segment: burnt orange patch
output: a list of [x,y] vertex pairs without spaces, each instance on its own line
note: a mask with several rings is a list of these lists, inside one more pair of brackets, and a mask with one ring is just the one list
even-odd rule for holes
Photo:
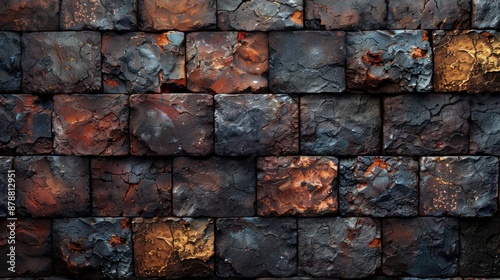
[[372,65],[380,66],[383,65],[383,61],[382,52],[378,52],[372,53],[369,51],[361,57],[366,62]]
[[427,55],[428,51],[420,48],[413,48],[412,53],[411,51],[410,56],[414,59],[425,57],[427,57]]
[[302,25],[303,23],[303,15],[302,11],[297,10],[293,12],[293,13],[290,17],[291,20],[297,24]]
[[248,33],[244,32],[238,32],[238,38],[237,36],[238,41],[241,41],[245,39],[248,35]]
[[112,79],[107,79],[103,81],[106,86],[110,88],[114,88],[118,86],[119,86],[119,84],[116,80]]
[[376,248],[381,246],[381,243],[380,238],[376,238],[374,239],[370,242],[368,246],[371,248]]

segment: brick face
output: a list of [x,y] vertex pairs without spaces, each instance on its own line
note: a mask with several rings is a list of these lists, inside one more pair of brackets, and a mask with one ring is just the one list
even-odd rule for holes
[[25,31],[44,31],[57,30],[59,27],[59,22],[60,0],[47,0],[43,1],[35,0],[1,0],[0,5],[2,8],[0,11],[0,30]]
[[13,92],[21,90],[21,37],[19,33],[11,32],[0,32],[0,92]]

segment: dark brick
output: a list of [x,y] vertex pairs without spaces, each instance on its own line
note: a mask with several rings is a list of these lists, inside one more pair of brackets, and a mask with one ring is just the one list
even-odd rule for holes
[[381,93],[412,92],[429,92],[432,88],[432,59],[433,55],[426,30],[403,31],[398,29],[394,31],[382,31],[348,32],[347,37],[347,89]]
[[187,216],[232,217],[245,216],[251,216],[255,215],[255,169],[254,160],[250,159],[233,159],[217,157],[213,157],[206,159],[195,159],[184,157],[174,159],[173,203],[174,216]]
[[110,218],[89,218],[67,219],[57,219],[53,221],[54,267],[57,275],[69,275],[80,278],[123,278],[132,276],[132,256],[133,258],[130,222],[128,218]]
[[100,33],[92,31],[82,31],[80,32],[68,31],[66,32],[55,32],[25,33],[22,37],[22,45],[23,91],[29,93],[78,93],[99,91],[101,88],[101,37]]
[[380,104],[380,100],[373,97],[357,95],[353,96],[337,96],[315,95],[308,95],[301,98],[300,112],[301,134],[300,144],[302,153],[311,154],[321,154],[352,155],[378,153],[380,148],[381,115]]
[[297,221],[293,218],[268,218],[248,217],[250,218],[222,219],[217,219],[217,230],[216,250],[217,260],[217,275],[224,277],[287,277],[295,274],[297,262]]
[[0,92],[8,92],[19,91],[21,88],[21,37],[19,33],[9,32],[0,32]]
[[428,95],[401,95],[384,99],[384,149],[387,154],[410,155],[428,155],[463,154],[468,152],[469,140],[469,128],[470,106],[468,98],[463,96],[447,94],[430,94]]
[[212,96],[205,94],[162,94],[160,95],[134,95],[130,98],[131,114],[130,122],[131,140],[131,153],[135,155],[190,155],[199,156],[211,154],[213,150],[213,101]]
[[256,95],[250,94],[240,94],[236,95],[215,95],[216,106],[215,111],[215,150],[216,154],[230,156],[253,155],[281,155],[294,154],[298,153],[299,122],[298,117],[298,102],[288,95],[284,94],[260,94]]
[[171,160],[161,159],[148,159],[142,158],[128,157],[115,159],[105,158],[92,159],[91,165],[92,187],[92,203],[94,216],[143,216],[150,217],[171,215],[172,165]]
[[298,225],[299,273],[316,277],[329,277],[360,278],[375,274],[376,269],[380,267],[381,244],[380,235],[380,222],[368,218],[337,218],[303,219],[299,219]]
[[[9,170],[13,170],[13,157],[0,156],[0,196],[3,198],[0,202],[0,217],[8,217],[8,206],[9,178],[12,178],[15,182],[15,175],[9,177]],[[10,201],[13,202],[15,201]]]
[[60,0],[0,0],[0,21],[0,30],[25,31],[44,31],[57,30],[59,27],[59,12]]
[[257,207],[258,215],[263,216],[278,216],[285,215],[314,216],[337,213],[338,206],[337,202],[338,184],[337,179],[338,161],[335,157],[289,156],[287,157],[271,157],[259,158],[257,164],[258,171],[257,176]]
[[339,201],[341,214],[347,216],[370,216],[374,217],[415,216],[418,214],[418,200],[417,187],[418,162],[409,157],[388,157],[366,156],[342,160],[340,162],[340,175]]
[[458,220],[451,218],[442,218],[420,217],[411,219],[386,219],[382,220],[383,233],[383,264],[382,269],[384,274],[388,275],[401,276],[405,275],[419,277],[447,277],[456,275],[458,271],[459,239],[459,229]]
[[496,1],[482,0],[472,0],[472,28],[485,29],[491,28],[494,29],[500,29],[500,2]]
[[55,134],[54,145],[55,151],[60,154],[114,156],[127,154],[129,150],[128,129],[128,120],[129,114],[128,101],[128,97],[124,95],[107,95],[103,94],[87,95],[76,95],[58,95],[54,96],[53,130]]
[[133,223],[134,259],[134,267],[135,275],[141,277],[165,277],[169,278],[192,277],[206,277],[214,274],[214,228],[212,219],[202,218],[158,218],[152,219],[134,218]]
[[131,30],[135,29],[137,24],[136,11],[137,1],[133,0],[103,1],[97,0],[62,0],[61,9],[61,29],[66,30],[80,30],[84,29],[101,30]]
[[186,81],[184,65],[185,55],[185,49],[184,34],[181,32],[172,31],[160,34],[154,34],[139,32],[135,32],[122,34],[114,33],[104,33],[102,40],[103,70],[103,86],[104,92],[113,93],[135,93],[176,91],[174,89],[183,89],[186,85]]
[[474,154],[479,153],[483,153],[496,155],[500,155],[500,105],[500,96],[489,95],[485,98],[480,96],[475,96],[471,98],[470,147],[470,153]]

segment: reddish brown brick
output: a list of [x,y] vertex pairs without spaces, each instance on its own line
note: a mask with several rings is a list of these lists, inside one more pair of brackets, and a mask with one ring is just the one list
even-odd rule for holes
[[[4,198],[0,203],[0,217],[13,216],[8,214],[9,188],[12,189],[13,186],[8,184],[15,183],[15,171],[13,176],[11,173],[13,173],[8,171],[13,169],[13,157],[0,156],[0,196]],[[15,202],[12,199],[11,202]],[[10,178],[10,183],[8,182]],[[12,191],[10,189],[11,195]],[[15,195],[15,189],[14,192]]]
[[136,9],[137,4],[136,0],[101,1],[99,0],[62,0],[61,7],[61,29],[66,30],[80,30],[84,29],[101,30],[134,30],[137,24]]
[[21,36],[19,33],[11,32],[0,32],[0,92],[10,92],[19,91],[21,88]]
[[0,30],[27,31],[44,31],[57,30],[59,27],[59,12],[60,0],[0,0],[0,21]]

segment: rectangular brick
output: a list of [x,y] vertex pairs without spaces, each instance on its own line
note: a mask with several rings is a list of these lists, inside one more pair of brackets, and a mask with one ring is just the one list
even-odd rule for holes
[[19,33],[11,32],[0,32],[0,92],[13,92],[21,90],[21,36]]
[[491,95],[487,93],[484,97],[479,95],[471,97],[470,133],[470,154],[485,154],[500,155],[500,107],[498,106],[500,103],[500,96]]
[[62,0],[61,7],[61,29],[66,30],[80,30],[84,29],[99,30],[133,30],[136,28],[137,24],[136,10],[137,4],[136,0],[101,1],[99,0]]
[[472,28],[485,29],[500,29],[500,2],[496,1],[482,0],[472,0]]
[[59,20],[60,0],[0,0],[0,21],[0,30],[25,31],[46,31],[57,30],[59,27]]
[[[0,203],[0,217],[7,217],[8,211],[8,195],[9,173],[8,171],[13,169],[13,157],[0,156],[0,197],[4,198]],[[13,180],[14,178],[15,180],[15,174],[14,176]]]

